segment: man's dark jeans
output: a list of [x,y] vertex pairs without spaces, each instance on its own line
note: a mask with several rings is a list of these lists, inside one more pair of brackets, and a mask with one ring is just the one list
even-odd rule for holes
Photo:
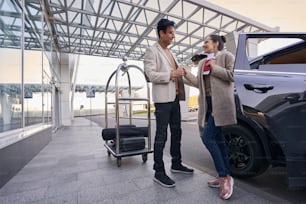
[[167,133],[168,123],[170,126],[171,136],[170,153],[172,157],[172,166],[177,166],[181,164],[181,149],[180,151],[181,143],[181,133],[182,135],[181,126],[181,119],[180,106],[178,97],[177,96],[174,102],[162,103],[155,103],[156,130],[154,145],[154,169],[157,173],[161,172],[165,172],[163,158],[163,152],[167,138]]

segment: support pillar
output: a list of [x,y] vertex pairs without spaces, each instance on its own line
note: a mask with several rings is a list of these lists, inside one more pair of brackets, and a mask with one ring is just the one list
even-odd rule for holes
[[1,103],[2,116],[3,120],[3,124],[6,125],[11,123],[11,110],[12,104],[10,100],[9,99],[10,96],[6,93],[2,93],[0,97]]
[[226,49],[230,52],[235,56],[236,55],[236,51],[238,42],[238,33],[235,31],[229,33],[225,36],[227,41],[226,44]]
[[69,67],[69,59],[70,55],[65,53],[61,53],[60,66],[60,71],[61,75],[60,78],[61,78],[60,83],[60,99],[61,113],[60,111],[61,117],[61,124],[64,126],[70,126],[72,122],[71,117],[71,101],[70,103],[71,95],[71,75]]

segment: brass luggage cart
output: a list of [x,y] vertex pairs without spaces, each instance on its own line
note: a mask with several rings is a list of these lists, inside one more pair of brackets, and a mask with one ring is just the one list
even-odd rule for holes
[[[105,142],[104,146],[107,150],[108,156],[113,155],[117,160],[117,166],[120,167],[121,165],[121,158],[129,156],[142,155],[142,159],[145,164],[146,160],[147,162],[148,154],[154,152],[151,148],[151,131],[150,108],[150,89],[149,85],[146,80],[145,75],[142,69],[135,65],[127,65],[126,59],[127,58],[123,59],[124,63],[120,64],[114,72],[112,73],[107,82],[105,92],[105,127],[102,132],[102,137]],[[131,69],[140,71],[146,86],[146,92],[147,97],[145,98],[132,97],[131,76],[129,72]],[[132,108],[135,101],[144,101],[146,105],[147,126],[143,127],[138,127],[134,125],[132,120],[133,112]],[[119,112],[123,105],[128,107],[128,116],[129,124],[120,124],[120,116]],[[109,121],[108,110],[111,104],[115,109],[115,124],[113,128],[109,127]],[[115,92],[115,97],[114,101],[108,101],[108,95],[110,92],[110,83],[114,76],[115,78],[115,87],[112,93]],[[124,87],[127,89],[128,93],[127,97],[120,95],[120,91],[124,88],[119,84],[127,76],[128,87]],[[126,148],[123,147],[126,145]]]

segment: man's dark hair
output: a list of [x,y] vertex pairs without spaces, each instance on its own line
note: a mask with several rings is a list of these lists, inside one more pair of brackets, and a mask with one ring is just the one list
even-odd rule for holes
[[158,32],[163,31],[165,34],[166,32],[168,27],[175,27],[175,25],[174,21],[171,21],[167,19],[162,19],[158,22],[157,29],[158,36],[160,39],[160,33]]

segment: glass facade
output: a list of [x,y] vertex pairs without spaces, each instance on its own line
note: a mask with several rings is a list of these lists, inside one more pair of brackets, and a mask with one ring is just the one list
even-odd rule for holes
[[30,6],[24,9],[28,1],[20,1],[2,0],[0,3],[0,59],[1,63],[0,68],[0,145],[1,147],[2,138],[6,138],[10,131],[23,131],[28,128],[52,124],[52,113],[53,107],[52,92],[55,88],[55,82],[58,77],[59,64],[58,55],[54,48],[52,38],[49,34],[47,25],[44,21],[42,13],[43,9],[36,9],[32,11]]
[[0,33],[1,37],[0,46],[1,44],[0,53],[0,58],[1,62],[0,71],[0,131],[1,132],[7,131],[13,129],[21,128],[22,126],[21,118],[22,114],[21,85],[21,43],[21,38],[22,12],[20,8],[16,3],[9,1],[4,1],[0,8],[1,12],[0,21],[2,22],[1,27]]

